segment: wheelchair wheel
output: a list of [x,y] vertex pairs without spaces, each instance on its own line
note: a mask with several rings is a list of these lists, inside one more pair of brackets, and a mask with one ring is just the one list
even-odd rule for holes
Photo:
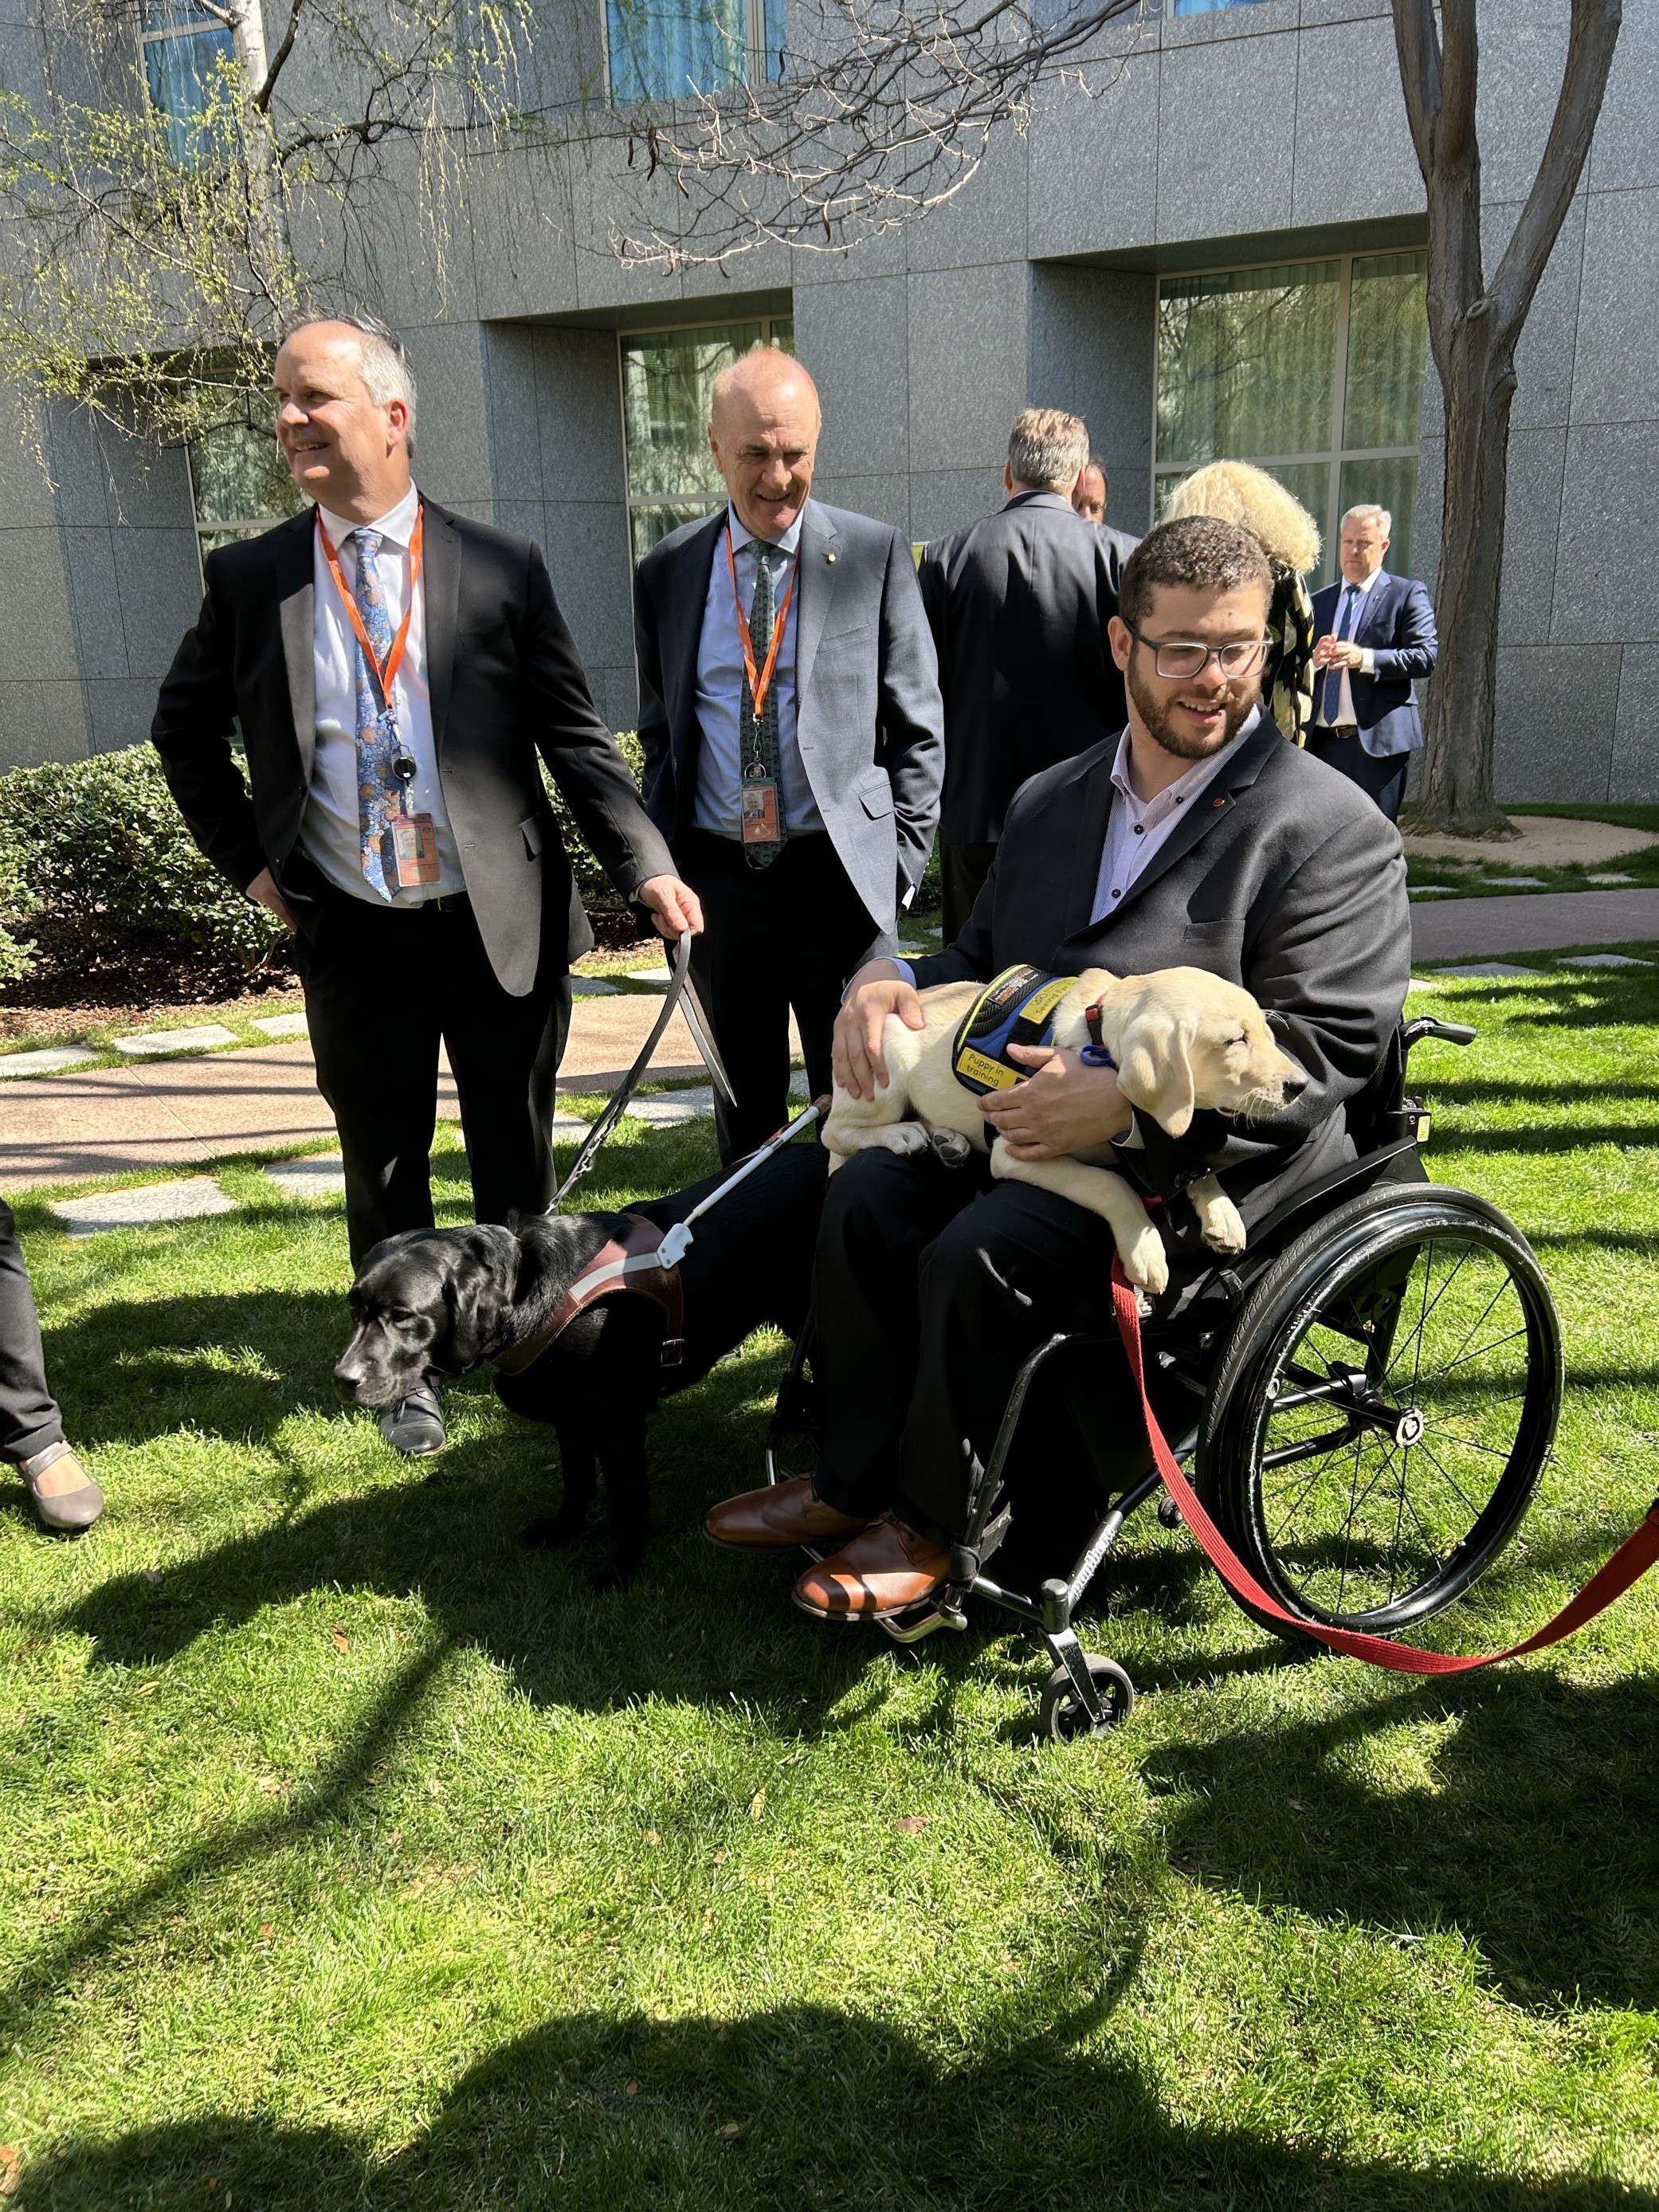
[[1091,1733],[1105,1733],[1116,1727],[1132,1711],[1135,1695],[1132,1680],[1125,1670],[1114,1661],[1098,1655],[1085,1655],[1084,1662],[1104,1710],[1105,1717],[1097,1724],[1082,1705],[1066,1667],[1057,1665],[1045,1686],[1041,1701],[1040,1724],[1043,1733],[1056,1742],[1067,1742]]
[[[1321,1623],[1389,1635],[1438,1613],[1469,1588],[1505,1547],[1529,1504],[1553,1445],[1563,1389],[1559,1325],[1550,1292],[1528,1244],[1502,1212],[1468,1192],[1432,1186],[1372,1188],[1305,1231],[1266,1270],[1243,1305],[1212,1382],[1196,1465],[1200,1490],[1239,1556],[1287,1610]],[[1244,1609],[1294,1642],[1294,1634],[1248,1606]]]

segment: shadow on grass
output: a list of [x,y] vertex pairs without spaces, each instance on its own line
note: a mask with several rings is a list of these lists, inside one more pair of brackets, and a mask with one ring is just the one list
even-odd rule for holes
[[[1165,1832],[1172,1860],[1211,1883],[1334,1922],[1363,1922],[1412,1939],[1454,1924],[1476,1943],[1506,1996],[1523,2005],[1601,2004],[1650,2009],[1659,2003],[1659,1774],[1651,1754],[1659,1729],[1659,1681],[1649,1677],[1586,1686],[1539,1670],[1520,1669],[1447,1687],[1431,1685],[1343,1707],[1328,1717],[1157,1750],[1145,1768],[1148,1786],[1181,1799]],[[1399,1755],[1410,1757],[1410,1784],[1371,1773]],[[1412,1734],[1414,1751],[1397,1751],[1400,1730]],[[1432,1732],[1432,1751],[1422,1747],[1421,1725]]]
[[291,2212],[323,2208],[576,2208],[775,2212],[778,2206],[927,2208],[1119,2206],[1189,2208],[1361,2207],[1377,2212],[1590,2212],[1659,2203],[1652,2192],[1581,2173],[1538,2179],[1504,2176],[1447,2160],[1414,2172],[1405,2160],[1352,2159],[1220,2124],[1184,2125],[1169,2115],[1152,2080],[1075,2047],[1093,2015],[1055,2027],[1013,2017],[1001,2049],[953,2066],[893,2027],[853,2012],[805,2006],[775,2008],[727,2024],[582,2015],[552,2021],[495,2052],[462,2077],[430,2125],[404,2151],[382,2161],[341,2129],[286,2127],[221,2113],[46,2154],[24,2170],[27,2203],[62,2212],[224,2203]]

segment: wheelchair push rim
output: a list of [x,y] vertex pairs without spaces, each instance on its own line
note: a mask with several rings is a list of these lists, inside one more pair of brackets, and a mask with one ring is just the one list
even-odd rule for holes
[[1391,1203],[1364,1199],[1285,1253],[1254,1294],[1229,1352],[1224,1403],[1206,1459],[1218,1517],[1260,1580],[1289,1611],[1323,1624],[1389,1635],[1439,1613],[1470,1588],[1510,1542],[1533,1497],[1553,1444],[1563,1385],[1559,1322],[1545,1279],[1526,1241],[1499,1212],[1467,1193],[1404,1191]]

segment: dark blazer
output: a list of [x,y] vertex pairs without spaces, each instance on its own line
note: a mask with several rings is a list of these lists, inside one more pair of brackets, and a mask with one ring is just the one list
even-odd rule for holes
[[1283,738],[1269,717],[1243,743],[1228,771],[1201,795],[1109,917],[1090,921],[1110,807],[1117,736],[1026,784],[1012,805],[993,871],[960,939],[943,953],[914,963],[918,987],[991,975],[1016,962],[1071,975],[1094,965],[1126,975],[1175,965],[1195,966],[1249,988],[1267,1012],[1276,1036],[1311,1079],[1302,1095],[1272,1119],[1248,1122],[1200,1112],[1180,1140],[1138,1114],[1136,1170],[1165,1196],[1209,1169],[1219,1170],[1248,1223],[1304,1182],[1353,1156],[1341,1109],[1376,1073],[1404,1003],[1412,952],[1404,858],[1398,833],[1358,786]]
[[1060,493],[1018,493],[1003,509],[927,546],[919,568],[921,593],[938,653],[945,719],[945,778],[940,835],[951,845],[994,843],[1001,836],[1009,801],[1027,778],[1122,729],[1127,713],[1123,680],[1107,648],[1106,624],[1117,610],[1120,572],[1138,540],[1079,516]]
[[[423,502],[426,658],[440,776],[471,906],[497,977],[509,994],[525,995],[535,981],[545,909],[555,943],[562,916],[568,961],[594,942],[538,769],[540,753],[599,860],[625,897],[673,863],[647,817],[626,763],[595,708],[573,639],[556,606],[544,561],[536,544]],[[296,849],[314,754],[313,514],[311,509],[252,540],[223,546],[207,558],[204,605],[161,686],[151,732],[172,791],[199,847],[241,889],[268,866],[304,928],[317,920],[316,872]],[[250,797],[231,748],[236,724],[246,751]]]
[[[919,883],[933,846],[943,763],[942,718],[936,664],[907,542],[889,525],[810,499],[804,511],[794,612],[798,748],[815,800],[836,851],[884,940],[892,935],[898,909]],[[646,802],[657,829],[672,840],[692,825],[702,735],[696,710],[697,660],[709,585],[726,517],[724,505],[716,514],[681,527],[654,545],[636,569],[635,603]]]
[[[1437,659],[1437,635],[1432,606],[1425,586],[1419,581],[1382,573],[1363,599],[1351,641],[1374,651],[1376,669],[1374,677],[1351,671],[1350,685],[1361,744],[1366,752],[1378,758],[1419,750],[1424,742],[1420,714],[1412,687],[1413,680],[1430,677]],[[1333,632],[1342,586],[1340,580],[1316,593],[1313,599],[1316,639]],[[1319,711],[1323,672],[1315,671],[1315,714]]]

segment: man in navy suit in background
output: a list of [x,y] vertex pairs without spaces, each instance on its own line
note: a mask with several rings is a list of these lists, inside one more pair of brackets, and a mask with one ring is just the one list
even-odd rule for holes
[[1368,792],[1390,822],[1397,819],[1410,757],[1425,741],[1412,682],[1431,674],[1437,655],[1437,636],[1429,594],[1421,581],[1387,574],[1381,567],[1389,543],[1391,514],[1377,505],[1358,505],[1345,513],[1340,526],[1340,559],[1343,580],[1316,593],[1312,604],[1315,628],[1315,714],[1307,749]]

